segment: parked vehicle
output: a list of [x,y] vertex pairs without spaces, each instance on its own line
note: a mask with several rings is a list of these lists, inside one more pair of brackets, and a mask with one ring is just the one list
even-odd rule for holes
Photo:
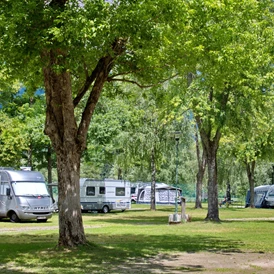
[[[262,186],[255,187],[254,190],[254,204],[256,208],[267,208],[274,207],[274,185],[260,185]],[[246,200],[246,207],[249,207],[250,205],[250,190],[247,191]]]
[[80,200],[82,212],[95,211],[106,213],[112,210],[125,210],[131,208],[131,190],[129,181],[109,179],[100,180],[96,180],[85,178],[80,178]]
[[267,192],[265,197],[266,205],[267,207],[274,208],[274,185],[271,185],[268,190],[268,192]]
[[26,220],[35,219],[39,222],[45,222],[52,217],[52,200],[48,192],[43,175],[40,172],[24,170],[20,170],[20,171],[9,168],[6,169],[2,167],[0,170],[0,218],[9,218],[13,222],[19,222],[22,220]]

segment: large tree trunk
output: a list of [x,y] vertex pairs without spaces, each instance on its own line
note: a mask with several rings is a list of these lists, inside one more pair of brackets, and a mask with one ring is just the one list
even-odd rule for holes
[[254,161],[250,162],[252,163],[246,163],[247,177],[248,177],[250,192],[250,207],[253,208],[255,207],[254,199],[255,195],[254,192],[255,183],[254,174],[256,162]]
[[59,246],[71,247],[77,245],[86,243],[81,213],[79,189],[80,189],[79,181],[80,167],[81,147],[79,147],[78,133],[76,121],[74,115],[74,108],[71,89],[70,75],[66,71],[57,73],[52,65],[59,62],[62,53],[58,52],[51,52],[49,56],[49,65],[44,68],[44,74],[46,94],[46,100],[47,104],[45,133],[50,137],[52,144],[57,156],[58,178],[58,195],[59,217]]
[[[41,55],[45,64],[43,70],[47,104],[45,132],[50,138],[57,157],[58,182],[59,192],[58,196],[59,214],[59,246],[72,247],[86,243],[81,213],[80,200],[80,187],[79,183],[80,175],[80,159],[83,152],[86,147],[87,133],[90,122],[105,82],[113,65],[114,58],[124,52],[126,40],[118,39],[112,43],[112,51],[100,59],[91,74],[86,76],[86,80],[74,99],[73,98],[72,86],[69,71],[66,67],[66,52],[56,49],[50,51],[46,51]],[[74,109],[89,90],[92,85],[90,92],[78,126],[74,114]],[[56,68],[61,68],[60,72]]]
[[79,182],[80,178],[79,176],[80,168],[80,156],[77,150],[77,146],[68,147],[66,144],[61,153],[60,151],[57,155],[58,172],[59,184],[59,194],[58,198],[59,214],[59,240],[58,242],[59,246],[65,246],[72,247],[76,245],[81,245],[86,243],[86,238],[84,232],[83,224],[80,205],[80,186]]
[[[59,246],[70,247],[86,244],[86,241],[81,213],[80,198],[80,158],[86,146],[88,128],[97,103],[104,85],[112,68],[115,58],[120,55],[125,51],[126,40],[120,38],[114,40],[107,54],[99,59],[95,68],[89,73],[87,67],[85,73],[85,77],[82,87],[77,91],[72,91],[72,87],[69,64],[66,51],[58,48],[58,45],[53,45],[51,50],[45,48],[41,55],[44,65],[43,70],[46,98],[46,117],[45,132],[50,138],[57,157],[58,183],[59,192],[58,196],[59,216]],[[79,104],[86,94],[89,94],[80,120],[77,126],[74,108]],[[56,15],[63,11],[67,0],[52,0],[49,4],[52,8],[56,9]],[[54,39],[51,43],[55,43]],[[76,94],[75,98],[72,97]]]

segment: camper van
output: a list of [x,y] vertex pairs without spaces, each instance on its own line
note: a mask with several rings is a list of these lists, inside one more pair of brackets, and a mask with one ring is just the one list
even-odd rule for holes
[[43,175],[39,172],[33,171],[14,170],[10,168],[0,168],[0,219],[5,218],[9,218],[13,222],[19,222],[22,220],[26,220],[35,219],[39,222],[45,222],[52,217],[52,200],[48,192]]
[[266,205],[267,207],[274,208],[274,185],[271,185],[269,188],[267,193],[265,197]]
[[109,179],[100,180],[96,180],[85,178],[80,178],[80,200],[82,212],[95,211],[106,213],[112,210],[121,210],[123,211],[131,207],[131,190],[129,181]]
[[[267,208],[274,207],[274,185],[262,185],[254,188],[254,204],[256,208]],[[250,205],[250,190],[247,191],[246,200],[246,207],[249,207]]]

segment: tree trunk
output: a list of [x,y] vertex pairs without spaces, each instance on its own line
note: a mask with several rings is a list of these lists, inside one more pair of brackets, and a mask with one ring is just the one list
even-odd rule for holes
[[248,178],[250,190],[250,206],[251,208],[255,208],[254,198],[255,196],[254,190],[255,184],[254,174],[256,162],[254,161],[250,162],[252,163],[246,163],[247,176]]
[[79,182],[80,178],[79,176],[80,168],[80,156],[75,146],[71,147],[66,145],[62,150],[62,152],[57,154],[58,173],[59,183],[59,194],[58,198],[59,214],[59,238],[58,245],[61,246],[72,247],[76,245],[81,245],[86,243],[86,238],[84,232],[83,224],[80,205],[80,186]]
[[[82,154],[86,147],[87,134],[89,125],[96,106],[103,88],[113,64],[114,58],[124,52],[126,40],[120,39],[116,39],[112,45],[112,51],[98,61],[97,65],[90,75],[87,76],[83,86],[78,92],[73,100],[72,86],[69,71],[66,67],[67,56],[65,51],[58,49],[42,52],[42,58],[45,64],[43,70],[46,95],[46,117],[45,132],[50,138],[57,157],[58,182],[59,192],[58,196],[59,214],[59,246],[70,247],[81,245],[86,243],[81,213],[80,200],[80,186],[79,182],[80,178],[80,159]],[[92,85],[90,92],[78,126],[74,114],[74,109],[89,90]]]
[[219,216],[218,192],[217,173],[217,155],[218,147],[221,136],[220,130],[217,130],[213,138],[211,136],[211,131],[205,132],[204,130],[200,130],[200,133],[203,146],[203,149],[205,153],[208,170],[208,212],[205,220],[214,221],[220,221]]
[[[91,119],[103,88],[116,57],[125,51],[126,39],[118,38],[114,40],[107,54],[99,59],[96,66],[90,73],[86,69],[82,87],[77,91],[72,89],[69,64],[66,50],[58,48],[58,43],[54,44],[55,40],[50,41],[52,43],[52,49],[45,48],[41,53],[41,57],[43,62],[43,70],[47,108],[46,115],[45,134],[47,134],[51,140],[52,146],[56,153],[57,160],[58,182],[59,230],[59,246],[70,247],[86,244],[80,204],[80,159],[82,154],[86,147],[87,134]],[[86,94],[89,94],[80,120],[77,127],[76,118],[74,114],[74,108],[79,104]],[[52,0],[49,4],[56,12],[56,16],[63,12],[67,0]],[[72,95],[76,95],[74,99]]]
[[208,147],[207,155],[208,175],[208,211],[207,215],[206,220],[213,221],[220,221],[219,217],[218,196],[217,172],[217,148],[215,144],[213,143],[212,145]]
[[203,180],[206,167],[206,159],[204,151],[202,153],[202,158],[201,156],[199,142],[198,138],[198,134],[196,131],[195,137],[196,147],[196,151],[198,167],[198,171],[196,175],[196,193],[195,208],[202,208],[202,192]]
[[58,176],[58,196],[59,218],[59,246],[70,247],[86,243],[81,213],[80,200],[80,183],[79,185],[81,148],[79,146],[76,121],[74,115],[74,108],[71,89],[71,85],[69,72],[63,72],[57,73],[51,65],[59,62],[63,53],[57,52],[51,52],[49,58],[51,64],[43,69],[45,83],[47,108],[46,113],[46,118],[45,133],[50,137],[52,144],[57,156]]
[[151,205],[150,209],[153,211],[157,210],[156,209],[156,196],[155,198],[156,190],[156,171],[155,156],[155,152],[154,147],[151,152],[151,172],[152,176],[151,187]]
[[[204,152],[206,156],[206,161],[208,168],[208,211],[207,215],[206,220],[215,221],[220,221],[219,216],[218,194],[217,171],[217,154],[219,143],[221,136],[221,130],[225,123],[225,114],[220,117],[215,117],[219,119],[219,124],[216,128],[216,123],[214,124],[208,116],[208,118],[197,115],[195,118],[198,125]],[[224,90],[224,91],[218,101],[221,112],[225,112],[229,96],[230,89],[228,88]],[[214,101],[214,89],[212,88],[209,93],[208,100],[210,107],[214,109],[214,104],[217,104]]]
[[199,168],[199,169],[196,176],[196,195],[195,204],[195,208],[202,208],[202,192],[203,182],[204,172],[203,170]]

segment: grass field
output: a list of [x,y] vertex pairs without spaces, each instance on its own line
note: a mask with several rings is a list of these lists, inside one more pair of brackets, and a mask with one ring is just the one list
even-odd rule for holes
[[112,212],[108,214],[87,213],[83,215],[86,236],[90,245],[71,250],[58,250],[56,246],[58,238],[58,214],[54,214],[53,218],[46,223],[29,222],[19,223],[11,223],[7,220],[1,220],[0,225],[0,273],[125,273],[116,269],[122,269],[125,265],[129,266],[135,262],[143,261],[154,256],[175,254],[179,252],[189,252],[220,251],[243,252],[274,253],[273,242],[274,209],[220,208],[220,217],[222,221],[218,223],[205,222],[204,219],[208,209],[194,209],[192,204],[187,204],[186,213],[192,217],[191,222],[174,225],[168,225],[168,215],[174,213],[174,207],[166,206],[158,206],[155,212],[149,211],[149,206],[135,204],[130,211],[122,212]]

